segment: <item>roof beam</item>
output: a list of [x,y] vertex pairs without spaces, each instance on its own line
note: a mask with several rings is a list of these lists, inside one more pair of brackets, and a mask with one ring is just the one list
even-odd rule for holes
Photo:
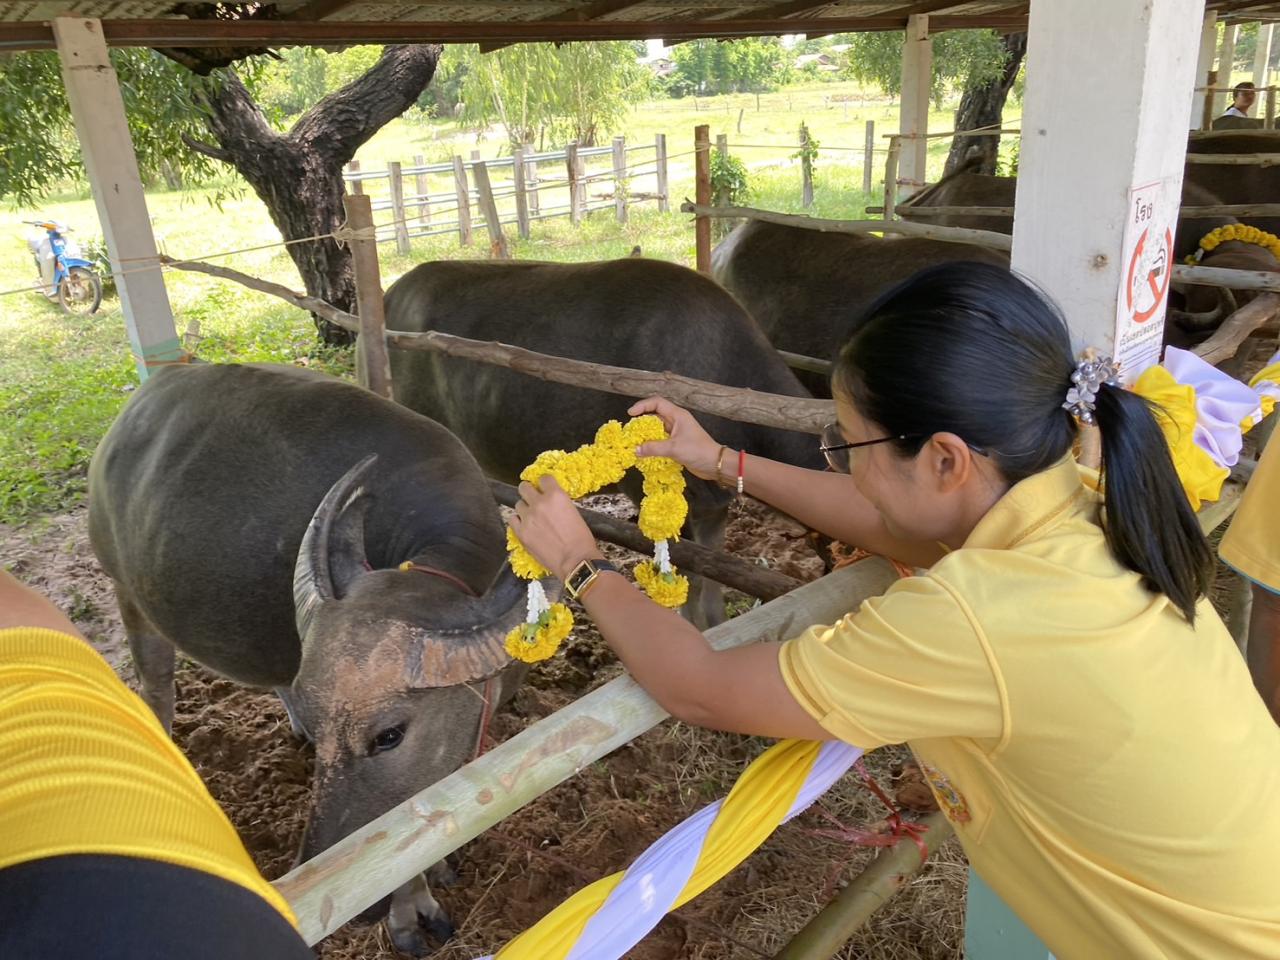
[[904,19],[911,16],[934,14],[951,8],[962,7],[965,3],[954,0],[928,0],[928,2],[917,2],[886,11],[879,15],[884,16],[900,17]]
[[307,4],[289,13],[283,15],[282,19],[292,21],[318,21],[323,20],[344,8],[352,5],[357,0],[311,0]]
[[[844,17],[749,20],[631,21],[621,20],[569,21],[331,21],[134,19],[102,20],[104,34],[109,45],[117,47],[219,47],[402,43],[567,42],[593,40],[645,39],[658,33],[676,39],[770,36],[785,33],[883,31],[903,29],[901,17]],[[47,22],[0,22],[0,51],[53,49],[53,35]],[[932,30],[985,25],[993,17],[946,17],[943,24],[931,23]]]
[[[538,22],[581,22],[599,19],[621,10],[638,5],[646,0],[595,0],[593,2],[563,10],[538,19]],[[511,45],[511,41],[506,42],[480,43],[480,53],[488,53]]]

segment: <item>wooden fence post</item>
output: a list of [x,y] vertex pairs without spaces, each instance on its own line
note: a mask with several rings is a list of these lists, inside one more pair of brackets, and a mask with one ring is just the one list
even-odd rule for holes
[[667,147],[665,134],[660,133],[655,136],[656,187],[659,196],[658,203],[659,212],[668,212],[670,208],[669,200],[668,181]]
[[[357,195],[363,194],[363,184],[359,179],[350,180],[350,192]],[[348,175],[355,176],[360,173],[360,163],[356,160],[352,160],[347,165],[347,169]]]
[[394,232],[397,253],[407,257],[410,253],[410,247],[404,198],[402,164],[398,161],[390,161],[388,165]]
[[421,170],[425,165],[424,156],[420,154],[414,156],[414,164],[420,171],[415,175],[415,189],[418,196],[418,213],[420,224],[430,225],[430,214],[429,187],[426,173]]
[[515,148],[513,152],[513,182],[518,234],[521,239],[527,240],[531,237],[530,228],[528,198],[526,189],[525,147],[521,146]]
[[578,178],[579,174],[578,151],[578,145],[576,141],[572,141],[566,145],[565,152],[566,165],[569,188],[570,218],[573,225],[578,225],[581,220],[581,210],[579,204],[579,187]]
[[[727,134],[718,134],[716,138],[716,152],[722,162],[728,160],[729,154]],[[723,206],[728,205],[730,199],[727,194],[726,188],[722,185],[715,189],[714,198],[714,202],[716,206]]]
[[490,239],[491,257],[497,259],[511,259],[509,247],[503,231],[500,218],[488,175],[487,164],[481,160],[477,160],[473,163],[472,170],[476,185],[480,207],[483,214]]
[[[711,202],[710,158],[710,145],[709,124],[695,126],[695,201],[698,206],[708,206]],[[696,269],[705,274],[710,274],[711,232],[711,220],[705,216],[695,216],[695,247]]]
[[534,216],[538,215],[540,211],[540,192],[538,188],[538,161],[528,154],[532,153],[536,155],[536,151],[532,151],[530,145],[525,144],[524,148],[526,152],[526,158],[525,162],[527,173],[529,190],[527,199],[530,213]]
[[863,177],[863,192],[869,194],[872,189],[872,171],[874,160],[875,124],[874,120],[867,120],[865,124],[864,158]]
[[461,156],[455,155],[453,159],[454,177],[457,202],[457,218],[460,240],[460,244],[465,246],[472,244],[472,227],[471,222],[468,185],[465,166]]
[[612,143],[612,153],[614,180],[615,214],[618,223],[626,223],[628,219],[628,204],[627,193],[628,187],[626,150],[624,137],[614,137]]
[[1218,70],[1209,70],[1206,86],[1210,89],[1206,89],[1203,106],[1202,123],[1201,130],[1211,130],[1214,116],[1214,107],[1216,96],[1212,89],[1217,87],[1218,77]]
[[901,140],[897,135],[890,137],[887,159],[885,167],[883,219],[887,221],[895,219],[895,211],[897,191],[898,167],[901,148]]
[[[1266,91],[1264,128],[1269,129],[1274,129],[1275,125],[1276,109],[1276,86],[1269,86]],[[1259,25],[1260,31],[1263,27]]]
[[807,208],[813,204],[813,178],[812,161],[809,155],[810,136],[806,124],[801,123],[799,132],[802,173],[802,206]]
[[383,297],[370,199],[365,195],[349,194],[342,197],[347,225],[354,236],[348,241],[352,254],[360,329],[360,355],[362,359],[361,373],[368,389],[381,397],[392,398],[391,371],[387,346]]

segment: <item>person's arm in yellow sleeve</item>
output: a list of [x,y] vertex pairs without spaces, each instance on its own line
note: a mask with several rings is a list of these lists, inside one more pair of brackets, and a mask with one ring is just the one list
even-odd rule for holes
[[24,585],[6,571],[0,569],[0,630],[18,627],[29,627],[50,629],[79,638],[84,639],[72,622],[52,603],[36,591]]
[[1256,470],[1250,479],[1239,507],[1220,545],[1219,552],[1222,560],[1252,584],[1252,608],[1246,650],[1246,657],[1254,684],[1276,721],[1280,724],[1280,443],[1273,438],[1264,450]]

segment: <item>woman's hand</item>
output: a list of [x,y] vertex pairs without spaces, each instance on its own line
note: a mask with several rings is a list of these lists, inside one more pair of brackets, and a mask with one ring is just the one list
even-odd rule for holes
[[523,481],[518,489],[521,499],[517,504],[511,526],[518,539],[541,564],[563,581],[582,560],[601,556],[593,535],[571,500],[551,475],[540,478],[539,487]]
[[722,481],[723,477],[717,475],[717,464],[722,448],[702,427],[688,411],[661,397],[649,397],[633,405],[628,412],[633,418],[645,414],[655,414],[663,421],[670,439],[642,444],[636,451],[638,456],[660,456],[672,458],[699,478]]

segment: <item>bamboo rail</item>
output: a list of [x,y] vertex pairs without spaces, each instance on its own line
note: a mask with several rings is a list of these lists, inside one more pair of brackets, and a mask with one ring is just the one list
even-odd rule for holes
[[818,359],[787,351],[777,350],[777,352],[788,366],[792,368],[825,375],[830,375],[833,369],[832,361]]
[[[920,851],[914,842],[904,837],[873,861],[795,935],[793,939],[775,956],[775,960],[826,960],[834,955],[869,917],[905,887],[923,866]],[[930,856],[955,832],[941,812],[933,812],[920,821],[924,828],[921,838]]]
[[1202,154],[1188,153],[1185,159],[1187,164],[1194,165],[1234,165],[1267,167],[1280,164],[1280,154],[1274,153],[1218,154]]
[[1182,206],[1179,215],[1187,217],[1222,216],[1241,217],[1280,217],[1280,203],[1245,203],[1241,204],[1225,204]]
[[[628,676],[623,675],[531,726],[478,759],[398,805],[273,883],[293,909],[305,941],[313,944],[404,883],[541,794],[662,721],[668,715]],[[891,585],[897,576],[888,562],[871,558],[839,570],[706,632],[707,641],[716,649],[791,637],[812,623],[833,622]]]

